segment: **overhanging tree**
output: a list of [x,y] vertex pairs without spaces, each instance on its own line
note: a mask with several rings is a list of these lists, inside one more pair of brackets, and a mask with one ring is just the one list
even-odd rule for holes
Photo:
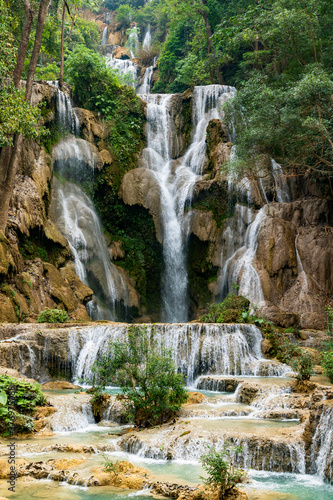
[[[30,120],[25,118],[22,123],[19,119],[12,127],[12,130],[7,129],[7,140],[2,141],[2,148],[0,156],[0,197],[1,201],[0,210],[0,230],[4,231],[6,227],[8,212],[12,190],[18,167],[24,137],[38,136],[35,128],[37,124],[37,114],[30,107],[34,77],[41,46],[43,30],[48,10],[52,0],[40,0],[39,7],[35,38],[27,76],[24,98],[22,94],[16,92],[19,85],[22,74],[24,60],[26,56],[32,23],[32,10],[29,0],[25,0],[25,6],[27,18],[24,24],[22,35],[14,72],[12,74],[10,65],[7,64],[7,73],[1,79],[1,93],[9,92],[14,97],[20,96],[21,100],[17,99],[21,106],[15,110],[13,106],[14,118],[18,116],[23,118],[22,108],[30,114]],[[8,19],[10,17],[3,0],[0,5],[2,11]],[[6,27],[9,33],[8,22]],[[12,58],[14,54],[12,50],[11,54]]]

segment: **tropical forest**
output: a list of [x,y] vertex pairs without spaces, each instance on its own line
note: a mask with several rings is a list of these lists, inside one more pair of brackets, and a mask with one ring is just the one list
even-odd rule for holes
[[0,0],[0,500],[155,500],[333,500],[333,0]]

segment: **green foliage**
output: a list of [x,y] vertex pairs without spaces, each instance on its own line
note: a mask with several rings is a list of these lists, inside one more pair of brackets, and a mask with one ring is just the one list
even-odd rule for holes
[[327,333],[329,337],[328,347],[331,348],[333,348],[333,307],[328,305],[325,308],[325,309],[327,316]]
[[28,382],[11,377],[3,374],[0,378],[0,433],[6,436],[12,435],[21,432],[31,432],[34,428],[32,417],[36,406],[44,406],[46,403],[46,399],[38,384],[32,385]]
[[323,353],[322,358],[322,364],[324,375],[328,378],[331,383],[333,383],[333,348],[328,351]]
[[51,63],[49,63],[44,66],[38,66],[36,67],[35,76],[35,80],[41,80],[50,81],[57,80],[59,75],[59,69],[55,61]]
[[[135,282],[135,288],[140,294],[140,301],[143,306],[149,307],[149,311],[156,312],[160,310],[160,286],[163,261],[161,246],[156,237],[152,216],[143,207],[126,205],[119,196],[117,187],[120,180],[112,173],[105,170],[96,175],[94,189],[91,194],[96,208],[111,241],[119,241],[124,255],[116,260],[116,264],[124,268]],[[113,206],[110,212],[109,206]]]
[[125,4],[118,7],[116,19],[118,23],[119,23],[121,27],[126,29],[129,28],[135,16],[135,11],[131,6]]
[[160,424],[170,419],[187,399],[187,393],[182,375],[177,373],[172,360],[171,351],[160,345],[154,339],[154,331],[149,335],[147,328],[132,325],[128,330],[128,339],[126,343],[116,342],[110,342],[108,352],[101,355],[99,359],[95,362],[93,370],[97,381],[103,387],[112,383],[120,386],[125,397],[121,400],[127,413],[134,421],[137,426],[144,427]]
[[203,478],[205,483],[211,486],[220,488],[219,497],[221,499],[225,498],[225,494],[233,488],[244,479],[245,473],[242,469],[238,468],[233,465],[233,461],[238,454],[242,452],[242,447],[235,447],[228,443],[224,443],[222,450],[218,451],[213,447],[208,447],[208,451],[204,454],[200,456],[200,461],[202,464],[203,468],[208,475],[207,479]]
[[333,88],[332,71],[332,60],[326,56],[333,47],[333,39],[327,28],[330,18],[327,0],[306,0],[302,3],[295,0],[271,0],[267,2],[260,1],[232,19],[226,20],[215,33],[215,41],[223,55],[221,60],[222,64],[238,64],[238,91],[234,99],[226,105],[226,119],[235,126],[237,137],[237,158],[228,167],[239,173],[240,178],[249,169],[252,174],[258,175],[256,163],[259,156],[268,154],[282,164],[288,175],[305,175],[318,178],[332,176],[333,168],[333,144],[332,102],[331,97]]
[[104,455],[103,456],[104,460],[105,460],[104,464],[104,468],[107,472],[117,474],[119,470],[119,466],[120,462],[119,460],[112,461],[112,459],[110,462],[110,459]]
[[143,142],[143,136],[142,129],[144,121],[144,116],[141,103],[135,94],[134,89],[121,85],[117,72],[107,66],[105,58],[85,47],[79,46],[67,58],[65,69],[69,82],[73,85],[75,94],[81,106],[96,111],[107,122],[109,131],[108,142],[113,154],[120,162],[119,167],[123,174],[128,169],[135,155]]
[[47,307],[44,311],[41,312],[37,319],[38,323],[63,323],[69,320],[69,318],[67,312],[63,310],[55,309],[51,309]]
[[300,352],[299,348],[296,344],[291,341],[291,339],[282,332],[280,332],[273,328],[272,327],[268,333],[267,332],[267,337],[272,345],[271,356],[276,357],[280,361],[284,363],[290,364],[293,358],[298,356]]
[[309,380],[314,373],[313,368],[313,360],[311,356],[308,352],[299,349],[297,357],[292,360],[290,364],[293,369],[297,374],[297,378],[301,380]]
[[[222,303],[213,304],[209,304],[209,309],[207,314],[202,317],[202,321],[208,323],[237,323],[248,322],[249,317],[249,308],[250,304],[249,300],[242,296],[239,296],[231,293],[227,295],[227,296]],[[256,318],[252,317],[253,323]]]

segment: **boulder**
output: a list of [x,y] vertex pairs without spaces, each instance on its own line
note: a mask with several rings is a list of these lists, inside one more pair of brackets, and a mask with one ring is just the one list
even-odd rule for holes
[[125,47],[117,47],[114,51],[112,56],[113,56],[114,59],[130,59],[131,57],[131,55],[130,50]]
[[73,292],[63,278],[60,272],[56,267],[49,263],[43,263],[44,270],[44,274],[48,282],[48,291],[51,297],[55,299],[58,303],[62,303],[66,310],[70,311],[74,310],[78,306],[78,302],[75,297]]

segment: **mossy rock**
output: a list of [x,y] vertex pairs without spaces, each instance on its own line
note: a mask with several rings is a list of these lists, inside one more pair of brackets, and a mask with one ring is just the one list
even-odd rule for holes
[[242,296],[232,294],[228,294],[228,295],[224,300],[221,305],[224,310],[237,310],[248,311],[250,307],[250,301],[246,298]]
[[241,310],[237,309],[227,309],[217,318],[217,323],[238,323],[242,322]]

